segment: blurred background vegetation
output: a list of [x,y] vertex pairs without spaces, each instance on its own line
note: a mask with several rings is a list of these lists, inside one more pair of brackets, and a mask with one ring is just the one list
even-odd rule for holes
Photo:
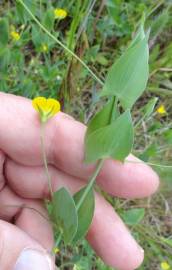
[[[49,0],[25,0],[24,2],[32,13],[40,21],[42,25],[86,63],[99,79],[103,80],[109,67],[122,53],[138,28],[143,12],[146,18],[146,29],[151,29],[149,42],[150,52],[150,76],[148,85],[144,94],[138,101],[132,110],[135,123],[140,122],[135,130],[136,135],[133,153],[144,161],[167,166],[154,166],[161,178],[161,184],[160,191],[151,198],[143,200],[124,200],[110,197],[106,194],[103,194],[115,208],[131,229],[134,236],[145,249],[145,262],[139,269],[150,270],[162,269],[161,262],[167,262],[166,269],[172,269],[172,168],[168,167],[171,163],[172,157],[172,19],[172,2],[167,0],[143,0],[139,1],[109,0],[61,0],[57,1]],[[96,104],[101,86],[80,63],[43,31],[18,1],[0,0],[0,91],[7,92],[32,98],[38,95],[57,98],[61,101],[64,111],[72,115],[85,124],[100,106]],[[109,270],[91,249],[87,243],[84,241],[74,248],[61,246],[57,262],[61,269],[68,269],[81,270],[90,269]],[[153,96],[158,98],[155,110],[147,117],[142,119],[146,104]],[[59,7],[68,13],[59,13]]]

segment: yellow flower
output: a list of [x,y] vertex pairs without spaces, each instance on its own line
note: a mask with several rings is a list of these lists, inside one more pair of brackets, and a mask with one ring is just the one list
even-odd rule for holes
[[33,107],[39,114],[42,122],[46,123],[48,119],[52,117],[57,113],[60,111],[60,104],[57,100],[50,98],[46,99],[45,97],[37,97],[32,100],[32,105]]
[[60,252],[59,248],[55,247],[53,250],[54,255],[55,254],[58,254]]
[[63,9],[57,8],[55,9],[54,10],[54,15],[55,19],[61,19],[59,20],[66,18],[67,14],[67,11]]
[[161,264],[161,268],[162,270],[166,270],[170,269],[170,265],[165,261],[164,260]]
[[156,111],[158,112],[156,113],[162,114],[166,114],[166,110],[164,105],[160,105]]
[[48,51],[48,46],[46,44],[42,44],[41,51],[46,52]]
[[10,36],[11,34],[11,36],[14,41],[18,41],[20,38],[20,34],[19,33],[15,31],[11,31]]

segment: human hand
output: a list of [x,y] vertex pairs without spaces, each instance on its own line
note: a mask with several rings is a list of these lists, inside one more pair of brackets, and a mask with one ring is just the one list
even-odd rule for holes
[[[0,93],[0,205],[0,230],[1,234],[0,243],[0,268],[6,270],[13,269],[17,270],[24,269],[30,270],[31,269],[54,269],[46,266],[46,260],[44,261],[48,255],[45,250],[50,251],[53,246],[53,234],[51,226],[48,219],[44,218],[37,212],[30,208],[34,208],[48,218],[42,200],[49,197],[48,184],[43,166],[40,141],[40,122],[37,114],[31,106],[31,101],[24,98],[2,93]],[[86,127],[69,116],[59,112],[55,117],[49,120],[46,126],[45,142],[48,162],[52,180],[53,192],[65,185],[72,193],[80,189],[85,183],[94,170],[95,166],[83,165],[84,151],[84,135]],[[103,259],[106,264],[121,270],[132,270],[137,268],[142,262],[144,255],[143,251],[130,234],[128,230],[123,223],[110,204],[107,203],[104,198],[96,193],[96,206],[93,220],[87,236],[87,239],[98,255]],[[101,188],[113,196],[125,198],[141,198],[150,195],[157,190],[159,182],[158,177],[152,169],[143,163],[131,163],[127,162],[123,164],[119,162],[107,159],[97,179],[97,182]],[[130,160],[139,161],[134,156],[130,155]],[[14,267],[17,260],[18,265]]]

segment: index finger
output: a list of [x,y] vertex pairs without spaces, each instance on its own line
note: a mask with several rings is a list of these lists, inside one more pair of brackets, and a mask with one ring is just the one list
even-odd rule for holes
[[[0,147],[10,158],[19,163],[25,165],[30,165],[34,166],[43,165],[40,140],[40,122],[37,114],[32,107],[30,100],[20,97],[3,93],[0,93]],[[55,117],[49,120],[46,126],[45,142],[48,162],[63,171],[79,178],[88,179],[95,167],[95,165],[85,165],[83,161],[84,159],[84,136],[86,128],[83,124],[62,113],[58,113]],[[135,163],[127,162],[123,164],[113,160],[107,160],[104,165],[98,178],[99,184],[107,191],[112,194],[114,189],[115,188],[119,189],[127,182],[132,190],[136,190],[136,198],[139,193],[139,197],[143,197],[151,194],[158,188],[158,177],[152,169],[143,162]],[[129,160],[138,161],[135,157],[131,156]]]

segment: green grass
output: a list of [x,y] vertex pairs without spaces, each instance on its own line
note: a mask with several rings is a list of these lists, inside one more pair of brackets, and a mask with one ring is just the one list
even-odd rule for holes
[[[98,94],[101,89],[101,84],[108,69],[117,57],[123,52],[138,26],[143,13],[145,13],[147,29],[151,28],[149,43],[150,47],[150,79],[145,93],[133,108],[134,122],[140,121],[142,114],[140,108],[147,103],[150,98],[154,96],[158,97],[157,106],[164,103],[167,113],[163,115],[159,115],[156,110],[146,119],[141,122],[136,131],[134,153],[145,161],[165,165],[171,165],[172,155],[172,33],[172,9],[170,1],[161,1],[147,0],[136,1],[110,0],[106,1],[82,0],[58,0],[58,6],[67,9],[68,15],[64,20],[54,20],[53,11],[57,6],[57,1],[25,0],[24,2],[28,7],[32,14],[41,23],[41,27],[18,2],[0,1],[0,87],[1,91],[32,98],[39,95],[55,97],[61,101],[64,111],[71,114],[79,120],[86,123],[98,108],[94,105],[98,99]],[[138,201],[113,199],[104,194],[118,212],[125,218],[129,209],[138,208],[145,208],[144,219],[136,220],[134,224],[129,225],[135,237],[145,249],[145,261],[140,270],[160,269],[160,261],[167,260],[172,265],[172,204],[170,190],[172,186],[172,168],[155,167],[161,177],[161,185],[160,192],[152,198]],[[73,269],[77,270],[92,269],[109,270],[94,253],[84,240],[80,245],[74,248],[70,247],[66,248],[62,246],[58,260],[61,269]],[[20,34],[20,38],[17,42],[10,36],[13,29]],[[84,67],[82,62],[71,55],[70,50],[88,66]],[[45,27],[54,38],[44,31]],[[171,238],[168,242],[162,239]]]

